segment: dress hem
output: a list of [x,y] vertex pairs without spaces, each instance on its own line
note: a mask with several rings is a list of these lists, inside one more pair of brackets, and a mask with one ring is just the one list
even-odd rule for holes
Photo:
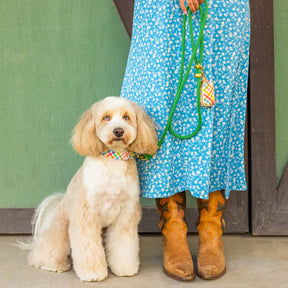
[[[183,191],[189,191],[193,197],[198,198],[196,199],[201,199],[205,200],[209,199],[209,196],[204,195],[199,197],[194,196],[190,191],[192,190],[188,188],[184,188],[182,189],[178,189],[181,191],[166,193],[167,194],[163,197],[154,197],[149,194],[141,193],[140,196],[144,198],[154,199],[161,198],[166,198],[174,195]],[[222,188],[216,188],[209,191],[207,195],[208,195],[213,192],[221,190],[225,192],[225,199],[228,199],[232,191],[247,191],[248,188],[246,186],[245,188],[241,187],[229,189],[221,187]]]

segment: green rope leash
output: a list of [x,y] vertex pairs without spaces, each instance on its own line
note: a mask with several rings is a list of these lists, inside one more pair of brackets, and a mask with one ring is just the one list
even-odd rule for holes
[[[187,8],[188,12],[188,18],[190,30],[190,34],[192,49],[192,53],[187,70],[183,78],[184,71],[185,49],[185,39],[186,31],[187,15],[184,15],[182,33],[182,50],[180,72],[180,76],[176,95],[170,112],[166,126],[158,144],[159,149],[160,148],[169,130],[173,136],[174,136],[180,139],[189,139],[195,136],[200,131],[202,123],[201,109],[200,102],[200,94],[202,77],[204,74],[204,69],[201,64],[202,64],[203,58],[204,42],[203,35],[208,13],[208,5],[207,0],[204,0],[205,5],[205,9],[204,13],[201,5],[199,6],[200,14],[200,30],[198,38],[196,44],[194,42],[193,28],[192,17],[192,13],[188,6]],[[181,135],[175,132],[172,127],[172,122],[175,110],[178,104],[181,94],[186,83],[192,67],[193,63],[195,63],[195,73],[194,75],[197,79],[197,102],[198,124],[195,130],[191,134],[185,135]],[[153,155],[146,154],[139,157],[142,160],[147,160],[151,159]],[[197,58],[197,52],[199,48],[199,61]]]

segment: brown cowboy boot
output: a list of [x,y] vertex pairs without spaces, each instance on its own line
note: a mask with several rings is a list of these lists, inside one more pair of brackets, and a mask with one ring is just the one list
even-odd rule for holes
[[197,275],[203,279],[210,280],[219,278],[226,272],[225,259],[223,245],[221,238],[225,224],[224,219],[222,219],[222,215],[227,206],[227,202],[222,191],[216,191],[209,194],[209,200],[197,199],[198,208],[200,217],[200,221],[198,226],[199,236],[199,244],[197,262]]
[[159,224],[163,237],[162,248],[163,246],[163,270],[165,274],[172,278],[177,280],[188,281],[194,280],[196,274],[194,271],[193,263],[186,237],[188,228],[185,222],[184,211],[186,207],[186,196],[185,192],[181,192],[166,198],[160,198],[156,199],[157,207],[161,218]]

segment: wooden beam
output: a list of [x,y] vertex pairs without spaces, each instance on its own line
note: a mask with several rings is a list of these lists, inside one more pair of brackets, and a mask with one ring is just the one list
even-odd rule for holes
[[[32,234],[31,220],[35,210],[32,208],[0,208],[0,234]],[[237,212],[238,210],[235,206],[239,207],[239,205],[247,208],[248,204],[246,201],[245,193],[236,193],[232,192],[229,206],[227,211],[224,216],[226,224],[225,233],[247,233],[249,230],[247,217],[248,213],[242,213],[244,220],[240,218]],[[139,225],[139,233],[160,233],[158,225],[160,217],[156,207],[142,207],[142,219]],[[197,232],[196,225],[196,221],[198,217],[198,208],[186,208],[186,218],[189,228],[189,232],[195,233]]]
[[1,208],[0,211],[0,234],[30,234],[31,232],[31,220],[33,216],[34,212],[34,208]]
[[267,213],[275,210],[275,202],[272,198],[276,191],[275,183],[276,179],[275,146],[275,114],[274,105],[275,101],[274,84],[274,48],[273,25],[273,0],[264,0],[260,1],[254,0],[250,2],[251,12],[251,24],[250,67],[250,93],[251,97],[250,101],[251,117],[251,168],[252,176],[251,180],[252,190],[252,234],[257,235],[264,233],[264,229]]
[[132,37],[132,30],[133,18],[134,4],[134,0],[114,0],[114,2],[118,11],[119,14],[123,22],[127,32],[130,38]]

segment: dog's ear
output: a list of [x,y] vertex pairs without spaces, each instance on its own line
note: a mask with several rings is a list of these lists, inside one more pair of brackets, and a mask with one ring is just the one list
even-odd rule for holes
[[71,141],[74,149],[80,154],[84,156],[99,154],[105,150],[105,146],[98,138],[96,134],[96,127],[93,112],[96,108],[94,104],[92,107],[83,114],[80,120],[74,129]]
[[129,147],[129,150],[141,154],[148,154],[152,155],[155,154],[158,148],[157,146],[158,142],[155,126],[154,122],[144,111],[139,105],[133,102],[132,103],[132,104],[136,113],[137,121],[137,133],[136,138],[131,144]]

